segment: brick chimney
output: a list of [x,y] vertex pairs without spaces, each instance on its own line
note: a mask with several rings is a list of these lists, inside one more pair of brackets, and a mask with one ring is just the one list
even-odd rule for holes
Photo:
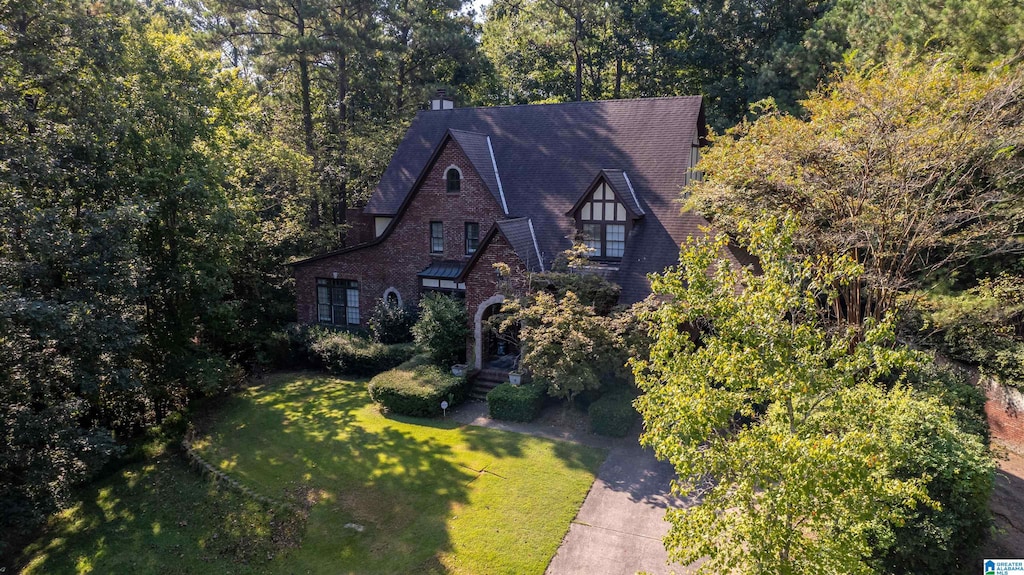
[[447,97],[445,89],[438,89],[435,96],[431,101],[431,110],[447,110],[454,109],[455,105],[453,100]]

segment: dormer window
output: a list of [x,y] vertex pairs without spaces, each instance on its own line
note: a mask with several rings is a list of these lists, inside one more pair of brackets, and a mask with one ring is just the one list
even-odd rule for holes
[[624,253],[628,220],[626,208],[616,197],[606,183],[602,182],[595,188],[590,197],[581,207],[578,218],[579,228],[592,257],[606,259],[620,259]]
[[458,194],[461,190],[461,172],[455,167],[450,167],[446,172],[445,178],[446,180],[446,192],[449,194]]

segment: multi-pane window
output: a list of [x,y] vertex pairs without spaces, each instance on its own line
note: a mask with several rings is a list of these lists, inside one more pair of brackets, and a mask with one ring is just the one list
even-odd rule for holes
[[582,206],[579,216],[584,243],[590,249],[592,257],[603,258],[621,258],[624,254],[627,224],[627,214],[625,206],[618,202],[613,192],[605,183],[601,183]]
[[317,278],[317,294],[318,322],[333,325],[360,325],[358,281],[339,279]]
[[444,249],[444,241],[443,222],[430,222],[430,249],[431,253],[443,253]]
[[461,173],[454,167],[447,170],[446,175],[446,191],[450,194],[458,194],[461,190]]
[[606,242],[605,249],[605,257],[620,258],[623,256],[625,244],[625,226],[621,224],[605,224],[605,238]]
[[465,222],[465,253],[468,255],[475,253],[479,246],[479,223],[473,222]]
[[589,249],[592,255],[599,255],[603,253],[602,248],[603,244],[602,240],[603,234],[602,224],[584,223],[582,227],[584,242]]

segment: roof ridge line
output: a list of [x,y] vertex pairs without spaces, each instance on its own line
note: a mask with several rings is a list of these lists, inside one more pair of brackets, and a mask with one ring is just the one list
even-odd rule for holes
[[538,262],[541,269],[541,273],[545,271],[544,265],[543,258],[540,251],[538,242],[532,221],[532,218],[527,218],[527,220],[534,245],[538,258]]
[[[702,95],[684,95],[682,96],[662,96],[629,98],[575,101],[559,102],[530,103],[524,104],[511,104],[488,106],[471,106],[457,107],[450,110],[442,110],[448,112],[462,110],[476,110],[499,109],[522,107],[561,106],[571,106],[602,103],[631,102],[639,101],[662,100],[697,98],[702,98]],[[438,110],[419,110],[416,115],[434,112],[438,112]]]
[[509,215],[509,211],[503,189],[499,172],[496,164],[496,160],[491,141],[490,136],[486,134],[486,139],[492,162],[492,164],[497,182],[498,188],[503,210],[505,215]]
[[635,193],[635,191],[626,171],[622,169],[622,174],[627,184],[629,190],[638,209],[642,215],[646,215],[645,211],[639,203],[638,199]]
[[448,132],[456,132],[473,135],[485,137],[489,137],[488,134],[455,128],[448,128]]

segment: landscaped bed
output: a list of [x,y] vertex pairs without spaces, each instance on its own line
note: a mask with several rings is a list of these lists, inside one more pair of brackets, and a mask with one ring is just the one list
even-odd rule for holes
[[112,572],[427,573],[542,573],[562,540],[604,457],[603,450],[444,421],[382,416],[366,395],[365,382],[310,374],[277,375],[218,409],[193,444],[203,458],[256,492],[309,510],[269,512],[242,495],[213,488],[209,482],[183,470],[184,463],[173,457],[133,466],[87,491],[84,502],[56,518],[48,536],[31,549],[30,573]]

